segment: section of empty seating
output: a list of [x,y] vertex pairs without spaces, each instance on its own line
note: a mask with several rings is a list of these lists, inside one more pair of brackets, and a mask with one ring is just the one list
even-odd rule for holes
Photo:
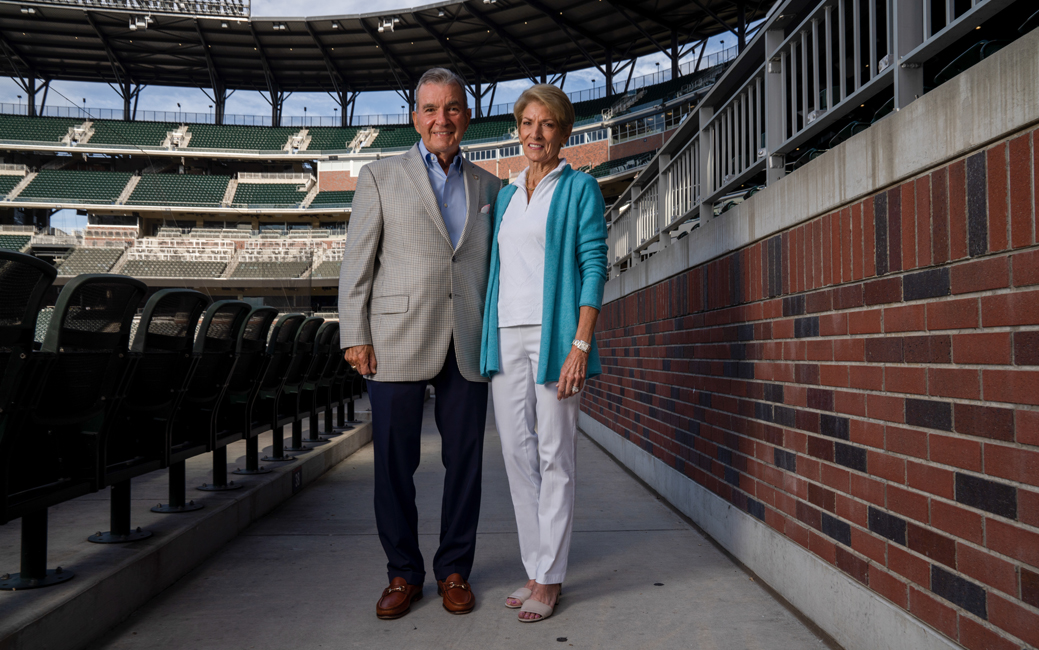
[[14,187],[25,177],[21,175],[0,175],[0,201],[15,188]]
[[402,147],[410,147],[419,141],[420,137],[416,130],[410,125],[396,126],[377,127],[379,131],[375,138],[367,148],[372,149],[388,149]]
[[345,150],[356,135],[359,130],[359,127],[320,127],[308,129],[308,134],[310,141],[307,148],[308,151],[318,151],[325,150],[336,151]]
[[0,115],[0,140],[47,142],[59,142],[67,135],[69,128],[82,124],[87,119],[40,117],[31,117],[15,115]]
[[191,277],[195,278],[220,277],[235,253],[235,242],[215,239],[159,238],[141,238],[127,253],[127,261],[121,270],[123,274],[138,277]]
[[241,261],[231,275],[232,278],[296,278],[302,275],[310,266],[310,261]]
[[287,237],[268,239],[262,237],[245,242],[236,267],[229,276],[233,278],[296,278],[304,274],[311,266],[316,255],[320,254],[330,245],[329,241]]
[[193,124],[187,128],[191,136],[188,144],[189,148],[239,149],[254,150],[281,150],[287,144],[289,137],[299,132],[300,128],[282,127],[273,128],[269,127],[235,126]]
[[330,246],[325,250],[320,252],[315,258],[315,268],[310,277],[319,278],[334,278],[339,277],[341,264],[345,248],[345,240],[331,242]]
[[500,139],[507,135],[511,129],[515,127],[515,118],[511,115],[506,116],[496,116],[488,118],[474,119],[470,124],[464,136],[464,141],[471,141],[489,139]]
[[123,254],[124,248],[89,246],[81,246],[76,248],[62,261],[56,264],[61,276],[73,276],[86,273],[106,273],[111,269]]
[[[292,313],[279,320],[282,330],[265,343],[277,312],[269,307],[252,308],[240,301],[210,302],[202,293],[183,289],[162,289],[141,305],[147,287],[135,279],[114,275],[83,275],[65,284],[54,307],[40,308],[56,276],[52,266],[31,256],[0,251],[0,289],[5,317],[0,324],[0,432],[0,525],[21,518],[21,571],[0,574],[0,590],[25,590],[60,584],[74,577],[76,567],[47,569],[47,509],[111,486],[111,531],[90,536],[91,542],[132,542],[150,536],[149,531],[131,527],[130,479],[168,468],[170,502],[151,509],[156,512],[181,512],[206,505],[185,503],[184,462],[190,458],[213,451],[214,483],[201,489],[234,489],[227,482],[227,444],[246,438],[247,467],[238,474],[259,474],[270,470],[258,467],[256,436],[275,425],[275,461],[294,460],[280,453],[283,446],[281,426],[292,425],[294,435],[309,417],[314,439],[318,438],[317,415],[324,411],[328,435],[334,409],[342,426],[346,398],[353,402],[357,376],[339,372],[343,367],[335,323]],[[42,345],[34,344],[36,330],[43,325]],[[61,409],[54,410],[53,395],[61,395]],[[256,399],[263,387],[268,390],[267,401]],[[135,314],[143,306],[137,327]],[[299,452],[310,449],[294,443]],[[104,530],[91,523],[88,530]],[[292,389],[283,390],[293,377]]]
[[31,235],[25,235],[4,233],[0,233],[0,249],[7,250],[19,251],[29,243],[31,239]]
[[353,190],[347,191],[321,191],[316,195],[310,205],[311,208],[321,206],[343,205],[344,206],[352,205],[354,194]]
[[614,105],[620,98],[616,95],[608,97],[604,97],[596,99],[583,101],[574,103],[575,115],[575,122],[580,122],[584,120],[601,116],[603,110],[607,109]]
[[21,192],[15,200],[20,201],[54,202],[59,201],[76,204],[110,204],[114,203],[130,180],[131,174],[126,172],[82,171],[68,170],[41,170],[37,175]]
[[125,203],[132,205],[179,206],[184,205],[219,207],[223,200],[230,178],[226,176],[210,176],[179,174],[143,174],[136,187]]
[[599,178],[610,176],[632,170],[640,167],[646,164],[652,159],[654,152],[645,152],[608,161],[599,164],[591,168],[588,173],[594,177]]
[[140,146],[161,146],[166,137],[168,132],[174,131],[178,128],[178,124],[161,122],[135,122],[112,120],[97,120],[92,123],[94,132],[87,145],[104,144],[120,144]]
[[236,192],[232,203],[233,207],[242,208],[270,206],[287,207],[297,207],[307,195],[306,190],[301,191],[300,186],[293,183],[266,184],[262,183],[244,183],[240,182],[237,186]]

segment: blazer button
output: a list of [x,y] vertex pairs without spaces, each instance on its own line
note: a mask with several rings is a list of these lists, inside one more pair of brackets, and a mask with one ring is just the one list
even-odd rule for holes
[[452,260],[450,261],[455,262],[457,261],[457,257],[456,256],[452,256]]
[[453,294],[451,293],[449,293],[448,298],[451,299],[453,298]]

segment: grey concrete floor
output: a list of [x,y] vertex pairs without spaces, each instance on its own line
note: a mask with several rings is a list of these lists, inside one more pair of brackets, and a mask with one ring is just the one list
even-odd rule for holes
[[372,446],[364,447],[270,515],[262,519],[201,566],[152,601],[94,646],[95,650],[154,648],[228,649],[343,648],[512,648],[545,647],[606,648],[789,649],[826,648],[824,642],[698,531],[631,476],[585,436],[579,436],[576,511],[568,575],[562,600],[553,617],[535,624],[521,624],[503,604],[505,596],[526,581],[519,558],[515,521],[493,418],[489,415],[486,433],[483,500],[476,561],[470,580],[479,603],[471,615],[453,616],[441,608],[430,566],[437,545],[443,468],[439,459],[440,443],[427,402],[421,464],[417,476],[421,539],[428,575],[424,596],[405,618],[384,622],[374,616],[374,605],[386,584],[385,559],[376,532],[372,502]]

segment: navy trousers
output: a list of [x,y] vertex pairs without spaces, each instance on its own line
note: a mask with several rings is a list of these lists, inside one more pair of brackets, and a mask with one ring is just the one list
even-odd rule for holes
[[442,501],[440,543],[433,560],[434,576],[441,581],[456,572],[467,581],[473,564],[481,498],[483,444],[489,384],[468,381],[459,372],[452,342],[441,371],[430,381],[402,382],[367,381],[372,413],[375,466],[375,513],[380,540],[386,554],[389,580],[401,576],[410,584],[421,585],[425,577],[425,568],[418,541],[418,515],[415,500],[416,492],[413,477],[420,460],[420,437],[425,387],[431,383],[435,390],[435,420],[442,439],[442,461],[446,470]]

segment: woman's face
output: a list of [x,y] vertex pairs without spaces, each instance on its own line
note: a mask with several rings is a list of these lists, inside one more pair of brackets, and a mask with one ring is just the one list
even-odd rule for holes
[[524,155],[533,163],[552,163],[558,160],[559,152],[570,136],[571,129],[564,129],[556,119],[542,103],[532,101],[525,108],[521,116],[519,127],[519,138]]

